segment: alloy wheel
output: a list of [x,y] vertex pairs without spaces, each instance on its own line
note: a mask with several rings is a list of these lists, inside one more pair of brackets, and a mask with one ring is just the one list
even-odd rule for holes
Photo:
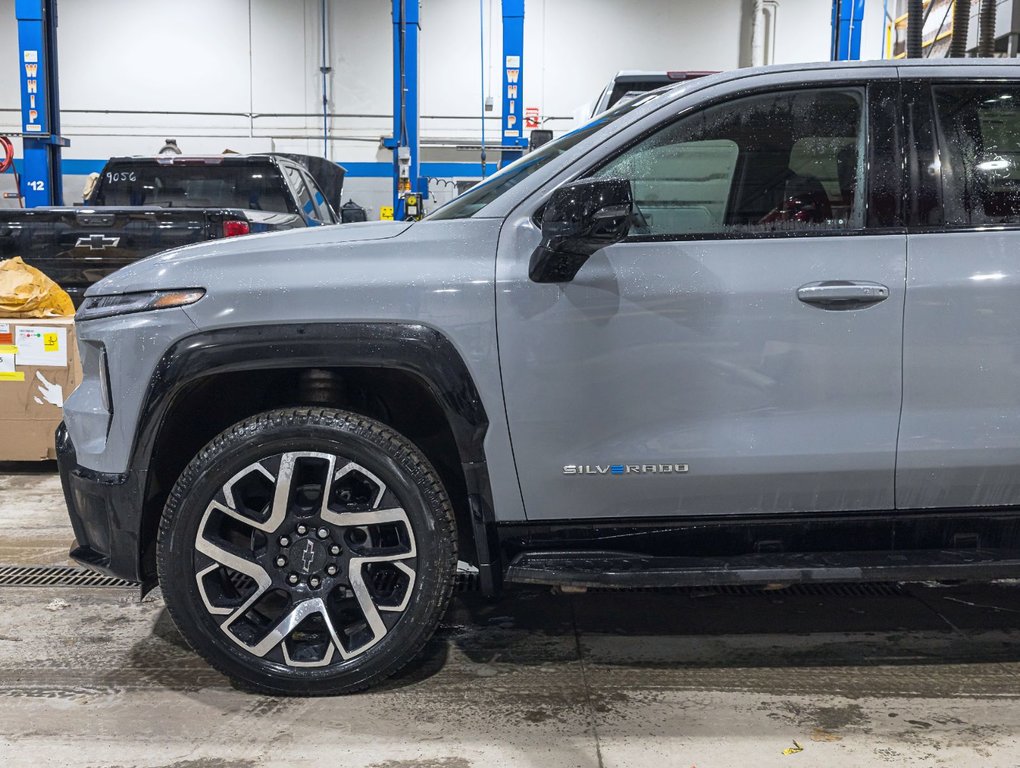
[[286,452],[260,459],[233,475],[217,492],[204,511],[195,536],[195,577],[203,604],[224,635],[243,650],[263,660],[293,667],[326,667],[352,659],[378,644],[398,624],[415,588],[417,555],[414,532],[401,501],[376,474],[358,463],[335,454],[316,452]]

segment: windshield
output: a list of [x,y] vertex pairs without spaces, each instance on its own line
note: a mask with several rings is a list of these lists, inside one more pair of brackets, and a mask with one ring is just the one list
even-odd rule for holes
[[657,92],[616,107],[600,115],[585,125],[523,156],[443,206],[427,217],[431,220],[444,220],[470,217],[510,189],[594,133],[654,98],[659,97]]
[[107,206],[220,207],[226,207],[278,212],[293,212],[293,207],[288,202],[283,179],[278,169],[272,163],[248,164],[202,164],[194,163],[165,165],[148,162],[108,164],[100,178],[99,186],[90,201],[92,205]]

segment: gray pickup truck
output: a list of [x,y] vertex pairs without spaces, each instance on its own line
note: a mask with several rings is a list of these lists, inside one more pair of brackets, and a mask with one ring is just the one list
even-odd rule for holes
[[417,223],[383,222],[214,241],[146,258],[91,287],[77,317],[85,380],[69,398],[57,438],[60,467],[81,563],[161,590],[182,634],[210,663],[244,685],[270,693],[311,695],[354,691],[378,682],[413,659],[442,617],[460,561],[475,567],[483,590],[495,594],[504,582],[593,588],[1020,577],[1020,76],[1015,65],[976,60],[910,62],[786,66],[708,76],[636,99],[526,156]]
[[121,267],[160,251],[193,243],[234,236],[337,223],[344,169],[315,156],[274,154],[254,155],[231,154],[210,156],[114,157],[107,162],[82,206],[0,210],[0,259],[19,256],[58,283],[78,305],[88,287]]

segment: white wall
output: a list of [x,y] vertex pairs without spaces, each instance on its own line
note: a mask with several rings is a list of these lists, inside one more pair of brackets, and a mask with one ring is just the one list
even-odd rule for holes
[[[321,83],[318,70],[321,51],[320,0],[60,0],[59,51],[63,133],[72,139],[64,158],[100,159],[117,154],[153,154],[172,135],[188,153],[281,150],[321,154]],[[730,69],[747,62],[749,0],[526,0],[523,104],[538,107],[552,129],[565,129],[583,104],[593,101],[618,69]],[[391,161],[379,143],[392,129],[392,22],[388,0],[329,0],[330,110],[346,116],[331,119],[328,155],[339,163]],[[423,0],[421,11],[421,130],[424,161],[478,162],[477,152],[452,147],[479,141],[483,70],[480,51],[479,0]],[[830,0],[780,0],[775,62],[827,60],[829,51]],[[17,40],[13,0],[0,0],[0,133],[18,131]],[[495,110],[487,115],[487,140],[498,142],[501,38],[500,0],[483,0],[486,92],[494,96]],[[351,178],[346,189],[356,200],[375,209],[389,200],[389,179]],[[862,56],[880,56],[881,0],[869,0]],[[74,201],[81,179],[67,179],[67,200]],[[0,179],[0,189],[13,188],[10,176]]]

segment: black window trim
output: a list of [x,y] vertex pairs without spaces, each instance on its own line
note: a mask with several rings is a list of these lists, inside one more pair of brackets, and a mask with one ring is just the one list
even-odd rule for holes
[[[322,191],[314,177],[307,169],[302,167],[300,171],[310,195],[313,207],[317,211],[321,224],[326,225],[336,223],[333,212],[328,200]],[[316,200],[316,195],[323,200],[321,204]]]
[[[929,81],[916,78],[902,78],[903,102],[903,136],[905,164],[904,171],[906,188],[909,194],[904,203],[904,212],[908,235],[923,229],[942,231],[944,224],[943,186],[941,168],[942,144],[937,135],[935,108]],[[933,198],[935,215],[941,224],[922,224],[917,204],[926,193]]]
[[[939,225],[921,225],[915,220],[908,221],[908,234],[975,233],[1020,231],[1020,221],[1013,223],[981,224],[958,225],[946,223],[942,168],[944,164],[941,161],[947,150],[947,142],[938,120],[934,92],[936,86],[1012,86],[1020,89],[1020,78],[1013,77],[983,78],[948,77],[931,76],[903,81],[912,84],[917,90],[917,98],[926,102],[932,121],[932,133],[940,162],[938,168],[936,190],[941,221]],[[917,190],[917,180],[913,180],[911,190]],[[916,154],[912,146],[910,150],[912,156]]]
[[[280,169],[281,176],[287,188],[290,192],[290,196],[294,206],[295,213],[303,219],[305,218],[306,214],[300,202],[300,195],[299,190],[288,174],[288,170],[296,174],[298,178],[303,180],[301,166],[296,163],[285,161],[278,161]],[[308,189],[309,197],[312,202],[314,209],[314,201],[311,197],[311,191]]]
[[288,207],[287,213],[293,215],[301,216],[301,212],[297,204],[297,199],[287,177],[285,165],[278,157],[270,156],[270,166],[274,168],[283,186],[285,200]]
[[[897,187],[897,199],[893,225],[877,226],[870,222],[873,202],[870,169],[877,163],[872,154],[876,143],[875,138],[883,130],[894,137],[893,143],[894,157],[884,159],[884,164],[902,167],[898,154],[902,151],[900,110],[895,108],[902,103],[899,78],[869,80],[858,77],[814,82],[751,87],[698,103],[668,116],[640,134],[621,148],[573,176],[574,181],[586,178],[651,136],[671,124],[699,111],[755,95],[815,89],[859,88],[864,91],[864,125],[866,133],[866,153],[865,198],[867,202],[864,227],[836,230],[802,230],[763,232],[737,232],[687,233],[628,236],[622,243],[679,242],[691,242],[721,240],[747,240],[797,238],[874,236],[907,233],[903,218],[905,190],[902,174],[896,174],[893,182]],[[883,113],[876,108],[880,101],[880,95],[893,95],[892,109]],[[535,214],[536,223],[540,223],[543,205]]]

